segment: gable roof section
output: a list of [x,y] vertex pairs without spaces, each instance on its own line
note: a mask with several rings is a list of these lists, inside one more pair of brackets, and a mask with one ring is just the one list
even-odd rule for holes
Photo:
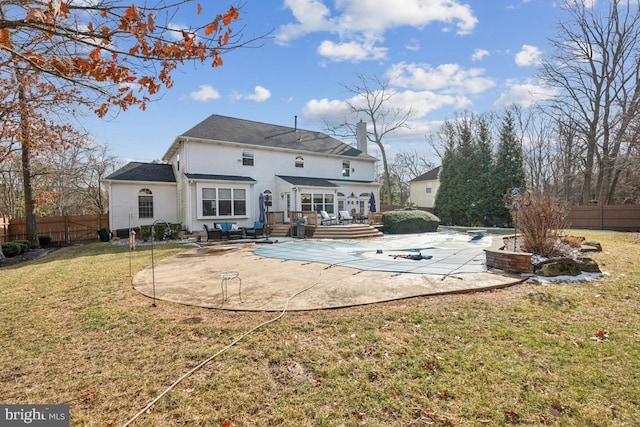
[[317,187],[321,187],[332,188],[339,186],[323,178],[304,177],[290,176],[285,176],[277,175],[277,177],[287,182],[292,185],[296,186]]
[[439,166],[409,181],[410,182],[428,181],[431,180],[438,180],[438,176],[441,168],[441,166]]
[[239,176],[227,175],[203,174],[185,173],[185,176],[190,179],[199,180],[229,181],[243,182],[247,182],[256,183],[257,181],[250,177]]
[[176,183],[176,181],[172,165],[165,164],[134,162],[130,162],[104,179],[106,181],[130,181],[153,182]]
[[180,140],[186,138],[244,144],[257,147],[277,148],[295,151],[360,158],[368,160],[376,160],[375,158],[321,132],[311,131],[235,118],[226,117],[214,114],[179,136],[165,154],[163,158],[167,159],[171,157],[177,148]]

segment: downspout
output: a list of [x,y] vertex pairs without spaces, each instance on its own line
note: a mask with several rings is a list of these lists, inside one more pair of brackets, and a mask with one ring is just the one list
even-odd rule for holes
[[112,205],[113,201],[112,190],[112,183],[113,182],[109,181],[108,186],[109,207],[108,213],[109,217],[109,231],[112,231],[113,223],[113,212]]

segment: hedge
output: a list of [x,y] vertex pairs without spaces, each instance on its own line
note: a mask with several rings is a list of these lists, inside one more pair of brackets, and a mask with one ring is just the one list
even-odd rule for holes
[[435,232],[440,224],[440,220],[437,216],[425,211],[409,209],[396,210],[383,213],[382,220],[385,234],[405,234],[429,232]]

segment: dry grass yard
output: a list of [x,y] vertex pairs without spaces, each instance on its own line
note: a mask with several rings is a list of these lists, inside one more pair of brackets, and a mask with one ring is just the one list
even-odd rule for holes
[[[496,426],[517,424],[539,426],[637,426],[640,413],[640,233],[579,232],[588,239],[601,241],[604,251],[593,256],[608,275],[600,282],[546,285],[523,284],[493,292],[412,299],[329,311],[291,312],[252,333],[188,377],[133,422],[132,426]],[[41,259],[0,269],[0,402],[8,404],[69,403],[72,426],[123,426],[177,379],[257,325],[277,317],[278,313],[237,313],[158,302],[157,307],[131,287],[130,266],[134,273],[152,261],[149,247],[139,247],[131,256],[126,248],[98,243],[60,249]],[[155,246],[156,260],[184,250],[175,246]]]

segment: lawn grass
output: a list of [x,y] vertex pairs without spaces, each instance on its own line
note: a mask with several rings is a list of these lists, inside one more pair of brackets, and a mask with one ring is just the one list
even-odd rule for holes
[[[469,426],[494,425],[623,426],[638,425],[640,410],[640,233],[578,232],[588,239],[600,241],[605,251],[593,256],[608,275],[600,282],[540,286],[528,284],[491,292],[412,299],[336,310],[288,313],[276,322],[262,327],[186,379],[131,425],[140,426],[217,426],[221,425],[250,426]],[[73,426],[121,426],[185,373],[258,324],[277,316],[273,313],[235,313],[160,302],[155,306],[130,286],[129,264],[134,273],[152,261],[149,247],[139,247],[131,255],[126,248],[99,243],[61,249],[40,260],[0,270],[0,403],[69,403]],[[185,248],[162,245],[154,249],[155,260],[178,253]]]

